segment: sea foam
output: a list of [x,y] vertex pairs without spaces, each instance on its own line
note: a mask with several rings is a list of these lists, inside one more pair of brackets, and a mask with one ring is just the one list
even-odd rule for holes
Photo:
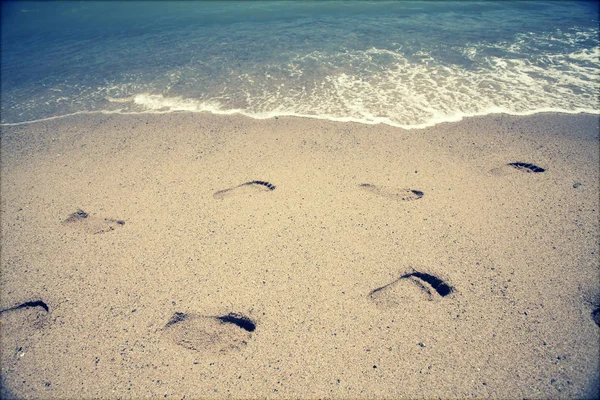
[[[107,31],[105,26],[81,24],[74,18],[88,6],[72,10],[73,14],[59,14],[65,25],[74,24],[79,28],[78,37],[62,32],[39,34],[39,26],[13,23],[14,27],[33,29],[27,47],[8,39],[3,49],[3,75],[1,121],[6,124],[91,112],[130,113],[206,112],[218,114],[238,113],[259,119],[286,115],[374,124],[382,123],[404,128],[420,128],[467,117],[497,113],[524,115],[540,112],[599,113],[600,53],[597,24],[588,4],[574,3],[567,7],[558,2],[549,4],[481,3],[445,2],[443,6],[436,3],[380,2],[332,3],[326,7],[301,5],[284,2],[251,2],[254,5],[219,3],[190,3],[156,25],[128,7],[117,19],[132,22],[126,30]],[[553,16],[569,10],[559,25]],[[258,19],[248,20],[248,11]],[[163,8],[157,3],[155,13]],[[30,64],[31,56],[39,62]]]

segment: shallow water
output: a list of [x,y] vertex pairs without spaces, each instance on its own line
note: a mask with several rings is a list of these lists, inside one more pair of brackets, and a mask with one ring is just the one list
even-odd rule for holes
[[258,118],[292,115],[369,123],[381,122],[400,127],[420,127],[470,116],[500,112],[524,114],[546,111],[598,113],[598,87],[600,80],[598,26],[598,5],[594,2],[494,2],[490,1],[330,2],[250,2],[34,2],[2,3],[1,67],[2,71],[1,123],[16,123],[82,112],[142,112],[207,111],[218,113],[241,113]]

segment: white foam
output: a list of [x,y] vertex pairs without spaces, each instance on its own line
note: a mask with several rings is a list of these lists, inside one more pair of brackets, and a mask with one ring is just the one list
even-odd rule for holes
[[567,57],[572,59],[589,61],[589,62],[597,64],[600,63],[600,47],[596,47],[590,50],[586,49],[568,54]]
[[106,98],[109,102],[114,103],[129,103],[134,101],[134,97],[132,96],[133,97],[117,98],[108,97]]
[[[408,56],[397,50],[371,48],[365,51],[344,51],[335,55],[314,51],[294,58],[284,65],[268,65],[256,72],[240,73],[202,92],[203,98],[157,94],[146,91],[135,94],[136,85],[113,86],[104,90],[88,88],[87,92],[97,97],[103,93],[108,103],[118,104],[119,110],[103,111],[109,113],[137,113],[208,112],[216,114],[240,114],[259,119],[287,116],[303,117],[370,124],[385,124],[408,129],[420,129],[441,123],[458,121],[464,118],[500,113],[516,115],[528,115],[545,112],[600,114],[598,87],[600,83],[600,48],[541,54],[537,57],[523,57],[529,50],[532,40],[574,42],[586,36],[561,34],[538,37],[532,34],[522,34],[512,42],[494,45],[473,43],[463,48],[462,55],[474,63],[475,68],[437,62],[431,54],[423,51]],[[511,57],[484,56],[491,50],[510,51]],[[169,71],[169,79],[182,79],[180,71]],[[67,115],[88,113],[84,111]]]
[[161,95],[144,93],[133,96],[133,102],[137,105],[144,107],[145,111],[164,113],[181,111],[200,112],[209,112],[217,114],[231,114],[242,113],[244,110],[234,109],[223,109],[217,101],[200,101],[193,99],[187,99],[180,97],[165,97]]
[[[492,107],[474,113],[464,112],[457,112],[452,114],[434,113],[430,119],[424,123],[407,125],[399,124],[387,117],[371,116],[367,119],[350,117],[343,117],[325,114],[307,114],[280,110],[268,112],[252,113],[241,110],[225,110],[214,107],[208,107],[204,109],[199,105],[196,109],[184,110],[179,108],[178,112],[206,112],[218,115],[226,115],[239,114],[255,119],[272,119],[276,117],[294,117],[326,120],[340,122],[350,122],[371,125],[384,124],[408,130],[423,129],[443,123],[458,122],[466,118],[500,114],[526,116],[541,113],[584,114],[600,114],[600,110],[594,109],[584,109],[566,110],[555,108],[541,108],[525,111],[514,111],[500,107]],[[1,123],[0,126],[16,126],[47,121],[80,115],[109,114],[135,115],[152,114],[168,114],[176,111],[162,107],[157,110],[131,111],[121,109],[117,110],[83,111],[15,123]],[[166,104],[172,104],[174,99],[166,98]]]

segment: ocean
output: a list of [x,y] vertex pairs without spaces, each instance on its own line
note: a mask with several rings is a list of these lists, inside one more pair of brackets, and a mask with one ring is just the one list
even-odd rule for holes
[[81,113],[164,113],[186,111],[224,114],[239,113],[255,118],[271,118],[288,115],[365,123],[382,123],[405,128],[420,128],[471,116],[503,113],[524,115],[541,112],[600,113],[599,9],[596,1],[470,1],[179,1],[1,2],[0,123],[14,124]]

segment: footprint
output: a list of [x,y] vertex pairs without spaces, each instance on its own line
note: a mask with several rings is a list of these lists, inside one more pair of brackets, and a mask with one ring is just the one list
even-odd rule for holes
[[360,188],[380,196],[385,197],[396,200],[404,201],[417,200],[423,197],[424,193],[422,191],[414,190],[406,188],[393,188],[378,186],[364,183],[359,185]]
[[454,292],[454,288],[441,279],[431,274],[415,271],[405,274],[388,284],[373,290],[369,294],[369,298],[374,301],[376,305],[386,308],[398,306],[403,303],[420,301],[424,298],[429,301],[435,300],[438,297],[445,297]]
[[30,358],[28,353],[35,349],[40,341],[47,333],[45,328],[52,323],[50,308],[43,300],[33,300],[0,310],[0,347],[2,355],[2,376],[0,376],[0,399],[15,399],[20,398],[11,393],[10,386],[19,387],[20,380],[16,380],[18,373],[13,373],[22,369],[18,366]]
[[6,312],[17,310],[24,308],[35,307],[40,307],[46,311],[47,312],[49,312],[49,308],[46,303],[40,300],[35,300],[37,301],[30,301],[20,304],[20,305],[9,308],[8,309],[0,310],[0,314]]
[[[46,324],[50,310],[47,304],[39,299],[34,301],[28,301],[13,307],[1,310],[0,311],[2,330],[7,337],[12,331],[26,330],[27,331],[32,328],[38,329],[42,329]],[[22,312],[15,312],[17,311],[24,311]]]
[[429,284],[440,296],[444,297],[452,293],[454,289],[444,281],[431,274],[416,271],[402,276],[401,275],[400,279],[417,278]]
[[163,329],[164,334],[170,341],[187,349],[207,353],[224,353],[234,350],[239,350],[246,346],[256,328],[256,323],[246,316],[240,314],[232,313],[222,316],[207,316],[196,314],[188,314],[176,312]]
[[79,209],[70,215],[63,223],[63,225],[80,229],[91,234],[99,234],[109,232],[114,230],[118,227],[124,225],[126,221],[107,218],[102,218],[91,216],[83,210]]
[[229,313],[228,315],[214,317],[222,323],[226,323],[233,324],[249,332],[253,332],[256,328],[256,324],[248,318],[242,315],[233,313]]
[[408,305],[420,302],[424,300],[430,301],[435,300],[430,290],[418,280],[398,279],[386,285],[371,291],[368,296],[371,301],[379,308],[385,309],[396,308],[403,305]]
[[491,169],[490,173],[494,175],[501,176],[506,175],[510,173],[512,169],[515,169],[522,172],[531,173],[540,173],[546,171],[545,169],[534,164],[521,162],[512,162],[502,167]]
[[595,287],[586,291],[583,295],[584,303],[585,307],[589,310],[591,317],[595,324],[600,327],[600,292],[598,292],[598,288]]
[[591,316],[594,322],[600,327],[600,307],[596,307],[591,313]]
[[520,171],[529,173],[533,172],[534,173],[540,173],[545,171],[545,169],[537,166],[533,164],[520,162],[512,162],[514,163],[509,163],[508,165],[513,167]]
[[223,199],[232,195],[236,194],[240,194],[245,191],[246,192],[255,192],[272,191],[277,187],[272,184],[268,182],[264,181],[250,181],[231,188],[226,189],[215,192],[212,196],[216,199]]

